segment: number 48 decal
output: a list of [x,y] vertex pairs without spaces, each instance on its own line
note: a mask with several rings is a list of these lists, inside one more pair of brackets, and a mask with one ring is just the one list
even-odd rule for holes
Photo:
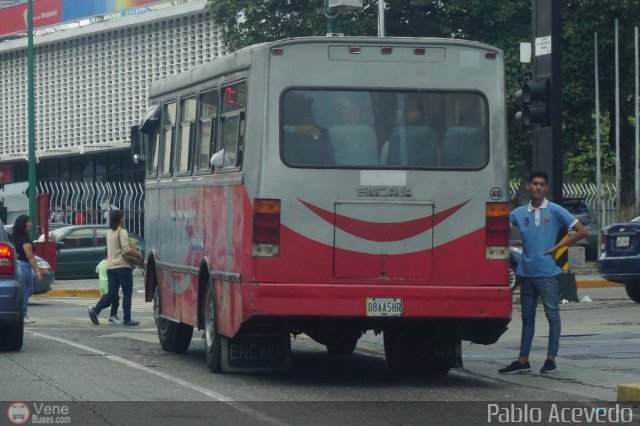
[[503,196],[503,191],[501,188],[497,187],[493,187],[490,191],[490,196],[492,200],[500,200]]

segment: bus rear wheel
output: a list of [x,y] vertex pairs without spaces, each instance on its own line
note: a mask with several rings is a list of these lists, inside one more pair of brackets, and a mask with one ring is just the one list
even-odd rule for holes
[[163,350],[176,353],[184,353],[188,350],[193,334],[193,327],[182,323],[177,323],[164,318],[160,316],[160,296],[157,284],[154,291],[154,315],[157,327],[158,336]]
[[356,347],[358,340],[360,336],[356,335],[345,334],[334,337],[327,341],[326,346],[327,350],[331,355],[336,356],[347,356],[351,355],[354,351]]
[[205,301],[204,312],[205,332],[204,336],[205,340],[205,361],[211,373],[221,373],[222,336],[217,331],[217,327],[215,301],[215,294],[213,284],[209,281],[207,289]]

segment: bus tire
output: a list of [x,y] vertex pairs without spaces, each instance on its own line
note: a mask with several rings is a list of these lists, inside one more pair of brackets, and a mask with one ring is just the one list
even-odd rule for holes
[[207,288],[204,309],[204,319],[205,331],[204,335],[205,343],[204,348],[205,356],[205,360],[210,372],[217,374],[222,372],[221,364],[222,344],[222,337],[217,331],[217,327],[215,301],[215,294],[213,284],[209,280]]
[[337,356],[347,356],[351,355],[354,351],[356,347],[359,336],[343,335],[345,336],[339,336],[330,340],[326,344],[326,348],[330,355]]
[[193,327],[182,323],[177,323],[164,318],[160,316],[160,297],[157,284],[154,290],[154,315],[159,339],[162,349],[168,352],[179,353],[185,353],[188,349],[190,345],[193,333]]

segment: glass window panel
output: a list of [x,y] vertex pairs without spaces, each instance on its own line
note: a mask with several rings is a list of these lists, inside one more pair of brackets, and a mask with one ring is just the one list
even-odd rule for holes
[[218,91],[209,91],[211,92],[206,92],[201,95],[201,117],[213,117],[217,115],[218,111]]
[[209,119],[201,122],[200,133],[201,131],[200,140],[201,143],[199,152],[198,169],[207,169],[210,167],[209,164],[210,158],[213,152],[214,130],[214,119]]
[[88,248],[93,247],[93,229],[79,229],[72,232],[64,237],[63,241],[65,249],[70,248]]
[[237,157],[239,133],[240,115],[234,115],[236,116],[226,117],[224,123],[224,147],[225,151],[224,162],[223,168],[227,168],[236,167],[237,163]]
[[283,96],[281,137],[283,162],[292,166],[328,167],[395,168],[399,169],[416,168],[472,169],[484,167],[488,160],[489,146],[486,101],[479,93],[342,90],[289,90]]
[[162,168],[161,173],[164,174],[171,174],[171,159],[173,135],[173,128],[169,128],[165,130],[164,141],[165,145]]
[[186,125],[182,127],[182,131],[180,137],[181,142],[179,146],[177,165],[178,169],[177,172],[182,173],[186,172],[190,170],[189,164],[190,156],[189,154],[190,150],[190,144],[191,126],[188,122]]
[[247,89],[246,80],[233,85],[223,88],[223,99],[222,112],[225,113],[241,110],[245,108],[246,104]]
[[194,96],[193,98],[189,98],[182,101],[182,122],[189,121],[196,121],[196,99]]

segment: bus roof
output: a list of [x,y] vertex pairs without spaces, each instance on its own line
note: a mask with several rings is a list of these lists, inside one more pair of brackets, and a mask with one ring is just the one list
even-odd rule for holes
[[250,68],[253,52],[264,51],[276,47],[284,47],[288,45],[311,44],[317,44],[334,45],[338,44],[349,45],[353,44],[364,45],[396,46],[401,45],[426,45],[455,46],[478,49],[495,52],[502,56],[502,51],[495,47],[484,43],[459,39],[411,37],[404,38],[400,37],[387,38],[371,37],[304,37],[284,39],[277,41],[252,45],[229,54],[218,57],[211,61],[197,66],[181,73],[151,84],[149,97],[153,98],[185,88],[232,72]]

